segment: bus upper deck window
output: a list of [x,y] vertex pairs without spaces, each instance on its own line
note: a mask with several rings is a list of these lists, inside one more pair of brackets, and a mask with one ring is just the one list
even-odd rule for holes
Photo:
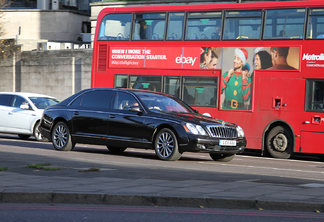
[[220,39],[221,27],[221,17],[222,13],[220,12],[192,12],[188,13],[188,19],[186,31],[186,35],[185,39],[188,40],[208,40],[212,39],[214,40],[218,40]]
[[183,33],[184,19],[184,12],[176,12],[174,13],[169,13],[168,31],[167,34],[167,40],[182,40]]
[[303,39],[304,27],[305,15],[306,9],[281,9],[279,10],[266,10],[265,26],[264,35],[264,39]]
[[261,29],[262,15],[262,11],[260,10],[256,10],[258,11],[227,11],[226,13],[225,20],[225,24],[223,36],[223,39],[229,40],[242,39],[242,40],[249,39],[259,39],[260,37]]
[[315,8],[310,10],[308,22],[307,39],[324,39],[324,8]]
[[144,14],[140,13],[135,15],[135,21],[133,31],[133,40],[164,40],[165,22],[165,17],[166,19],[165,13],[152,13]]
[[131,14],[109,14],[105,16],[101,22],[99,31],[98,40],[129,40],[130,35],[131,23]]

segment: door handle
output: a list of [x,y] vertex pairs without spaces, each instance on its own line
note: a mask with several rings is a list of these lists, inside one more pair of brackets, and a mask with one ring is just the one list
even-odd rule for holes
[[13,112],[10,112],[7,114],[12,115],[13,115]]
[[310,124],[310,121],[304,121],[304,124]]
[[80,112],[76,111],[75,110],[74,115],[79,115],[79,113]]
[[109,118],[113,118],[111,119],[115,118],[115,115],[111,114],[110,113]]

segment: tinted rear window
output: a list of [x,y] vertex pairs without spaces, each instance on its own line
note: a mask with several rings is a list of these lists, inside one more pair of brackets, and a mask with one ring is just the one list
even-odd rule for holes
[[9,105],[11,100],[13,96],[11,95],[0,95],[0,105],[9,106],[11,105]]
[[113,91],[103,90],[100,90],[96,91],[92,91],[84,94],[81,102],[81,106],[84,107],[103,108],[108,108],[108,106],[112,96]]

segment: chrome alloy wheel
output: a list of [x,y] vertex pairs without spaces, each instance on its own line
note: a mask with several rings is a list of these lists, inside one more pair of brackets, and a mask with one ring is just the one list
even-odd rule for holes
[[34,128],[33,134],[36,140],[39,141],[44,141],[42,142],[48,141],[48,139],[44,137],[41,133],[39,128],[40,126],[40,122],[41,121],[37,122]]
[[55,130],[54,132],[53,139],[53,143],[55,143],[55,146],[59,148],[63,148],[67,143],[68,139],[68,132],[67,128],[63,125],[59,125]]
[[44,138],[40,131],[38,127],[36,127],[35,131],[35,135],[34,133],[36,140],[41,141],[44,139]]
[[167,132],[163,132],[159,137],[158,139],[157,146],[157,151],[161,157],[166,158],[170,156],[173,152],[174,148],[174,142],[173,138],[171,134]]

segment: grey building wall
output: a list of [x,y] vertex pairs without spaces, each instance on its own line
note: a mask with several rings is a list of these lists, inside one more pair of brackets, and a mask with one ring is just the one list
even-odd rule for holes
[[[80,35],[83,22],[90,22],[89,15],[73,11],[59,10],[17,9],[7,9],[2,11],[1,22],[5,31],[4,35],[1,36],[2,39],[16,39],[17,43],[21,46],[23,51],[36,50],[38,42],[78,42],[78,38]],[[18,34],[18,27],[20,27],[20,31]]]
[[36,51],[26,51],[19,53],[13,58],[5,60],[0,62],[0,91],[5,91],[32,92],[50,95],[62,100],[79,91],[86,88],[90,88],[91,84],[91,75],[92,53],[91,49],[82,49],[78,50],[58,50]]

